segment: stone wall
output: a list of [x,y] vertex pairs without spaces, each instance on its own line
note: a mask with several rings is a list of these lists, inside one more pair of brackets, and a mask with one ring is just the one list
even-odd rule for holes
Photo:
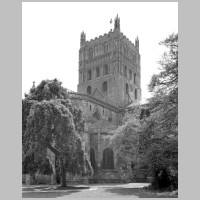
[[23,174],[22,177],[22,183],[25,183],[27,185],[45,184],[55,184],[55,182],[52,182],[53,175],[49,175],[37,174],[33,175],[35,176],[31,176],[28,174]]

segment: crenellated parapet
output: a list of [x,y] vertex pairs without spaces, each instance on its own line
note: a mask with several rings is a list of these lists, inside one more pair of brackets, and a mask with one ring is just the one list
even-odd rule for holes
[[[102,92],[111,104],[118,107],[126,106],[131,100],[139,105],[141,99],[140,80],[140,62],[139,45],[139,41],[138,36],[135,41],[135,44],[121,32],[120,27],[120,19],[117,14],[114,23],[114,29],[109,31],[109,32],[94,38],[87,41],[86,38],[86,34],[82,31],[81,38],[81,47],[79,51],[79,76],[78,93],[90,94],[97,89]],[[106,90],[104,91],[103,83],[106,84]]]

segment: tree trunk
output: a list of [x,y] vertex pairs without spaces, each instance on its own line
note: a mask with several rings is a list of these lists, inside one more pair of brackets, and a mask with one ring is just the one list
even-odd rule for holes
[[67,187],[66,180],[66,172],[65,168],[63,164],[61,164],[61,187]]

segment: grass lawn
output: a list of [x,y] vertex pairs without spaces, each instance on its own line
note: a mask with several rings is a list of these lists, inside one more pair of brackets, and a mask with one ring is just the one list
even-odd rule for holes
[[170,192],[169,191],[167,192],[163,192],[151,191],[144,188],[141,189],[140,198],[178,198],[178,190]]

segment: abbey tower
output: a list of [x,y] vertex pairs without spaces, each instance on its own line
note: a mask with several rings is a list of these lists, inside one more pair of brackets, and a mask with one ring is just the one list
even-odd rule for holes
[[141,97],[140,62],[139,45],[139,41],[138,36],[135,40],[135,45],[127,38],[123,34],[120,30],[120,19],[117,15],[114,22],[114,30],[97,38],[93,39],[89,41],[86,40],[86,35],[83,31],[81,34],[79,56],[79,76],[78,93],[83,93],[91,95],[97,98],[108,102],[113,105],[117,107],[124,107],[131,103],[135,104],[139,104]]
[[126,177],[133,177],[134,180],[139,173],[132,169],[131,163],[123,163],[124,166],[118,163],[118,155],[111,147],[109,138],[110,132],[122,124],[122,120],[125,113],[133,109],[135,105],[140,104],[141,96],[141,84],[139,44],[139,40],[137,36],[134,45],[120,30],[120,18],[117,16],[114,21],[114,29],[103,35],[89,41],[86,40],[86,34],[82,31],[80,40],[79,61],[79,77],[78,92],[69,92],[70,97],[74,104],[81,109],[85,116],[88,129],[83,135],[84,149],[87,155],[89,156],[94,172],[93,176],[89,178],[89,182],[120,182]]

